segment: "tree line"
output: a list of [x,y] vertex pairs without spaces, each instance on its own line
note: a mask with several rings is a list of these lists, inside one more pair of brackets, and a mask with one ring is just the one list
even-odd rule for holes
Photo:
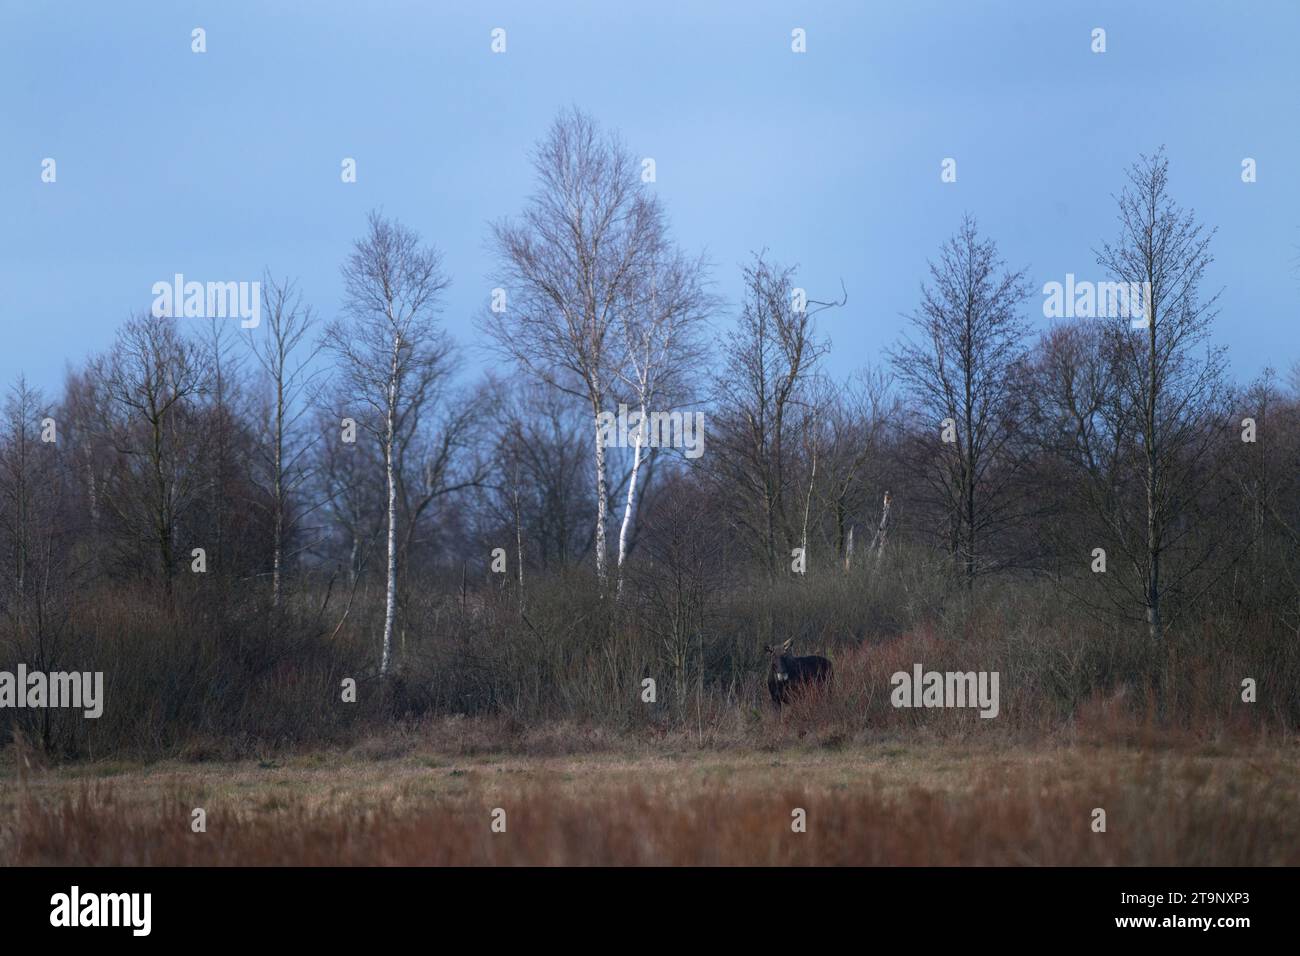
[[[618,614],[639,614],[670,660],[690,660],[717,593],[889,570],[919,559],[941,569],[942,600],[973,605],[993,588],[1045,581],[1083,615],[1153,644],[1211,610],[1265,616],[1291,636],[1300,631],[1300,379],[1282,383],[1271,369],[1246,386],[1228,380],[1225,351],[1211,342],[1219,294],[1209,286],[1214,231],[1171,197],[1164,151],[1136,159],[1117,199],[1117,231],[1094,246],[1097,275],[1146,288],[1145,316],[1038,321],[1036,286],[967,215],[931,261],[906,329],[886,355],[841,381],[824,368],[831,345],[818,316],[853,311],[845,290],[803,290],[795,267],[758,250],[742,268],[742,301],[728,305],[714,291],[716,266],[673,240],[667,213],[626,145],[583,112],[564,111],[532,153],[537,188],[518,215],[490,225],[495,292],[476,319],[477,340],[502,363],[476,382],[457,372],[466,352],[442,327],[442,297],[450,282],[440,250],[408,225],[375,212],[341,265],[345,294],[333,321],[321,321],[295,282],[268,271],[261,282],[262,325],[139,314],[122,325],[109,349],[70,369],[60,394],[46,396],[20,379],[8,391],[0,440],[0,606],[7,635],[29,660],[56,660],[76,628],[78,601],[128,586],[163,608],[199,588],[206,602],[307,615],[323,635],[363,618],[378,674],[400,669],[408,622],[443,607],[465,621],[488,601],[508,600],[520,627],[537,629],[529,614],[535,588],[589,587],[605,616],[585,623],[598,642],[616,642]],[[703,414],[703,453],[693,458],[656,437],[648,421]],[[636,423],[618,442],[601,422],[623,407]]]

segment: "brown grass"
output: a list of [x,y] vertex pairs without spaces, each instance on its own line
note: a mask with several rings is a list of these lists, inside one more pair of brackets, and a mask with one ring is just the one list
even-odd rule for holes
[[[939,865],[992,864],[1247,865],[1300,863],[1300,766],[1293,745],[1200,743],[1156,750],[1080,744],[1024,746],[936,741],[818,746],[816,740],[765,750],[699,751],[668,741],[623,753],[603,752],[557,756],[467,755],[441,724],[422,739],[416,734],[384,753],[377,740],[348,752],[316,753],[226,764],[158,764],[94,763],[24,771],[21,782],[10,759],[0,780],[0,864],[175,865],[625,865]],[[191,809],[207,809],[207,833],[190,832]],[[1107,812],[1107,833],[1094,833],[1090,826],[1096,806]],[[807,810],[807,833],[791,832],[791,811]],[[491,812],[506,809],[507,833],[491,832]]]

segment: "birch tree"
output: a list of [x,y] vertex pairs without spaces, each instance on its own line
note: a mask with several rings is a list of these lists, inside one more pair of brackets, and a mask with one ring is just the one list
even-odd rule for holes
[[597,578],[603,590],[608,580],[607,518],[609,502],[606,452],[600,422],[624,359],[625,341],[618,328],[621,312],[634,303],[655,255],[666,246],[664,216],[660,204],[641,180],[639,162],[615,135],[601,131],[594,119],[576,109],[562,112],[532,155],[538,186],[518,221],[500,221],[492,227],[491,240],[498,258],[500,286],[507,296],[504,308],[486,313],[482,328],[503,352],[540,381],[580,399],[589,410],[595,492],[595,561]]
[[397,598],[398,558],[398,480],[397,443],[407,417],[418,412],[420,398],[429,391],[430,381],[445,375],[449,343],[436,322],[440,296],[450,283],[443,271],[441,253],[433,246],[423,244],[415,231],[372,211],[366,235],[354,244],[354,250],[342,268],[345,291],[343,315],[329,326],[325,346],[337,355],[346,392],[361,408],[356,424],[367,429],[381,446],[385,476],[386,569],[385,604],[380,671],[382,677],[389,671]]
[[638,415],[626,496],[617,547],[617,593],[622,592],[630,529],[634,518],[643,457],[645,453],[651,411],[667,411],[691,403],[691,372],[698,372],[703,362],[700,337],[702,326],[715,301],[705,289],[706,267],[702,259],[691,259],[673,251],[665,263],[656,262],[650,267],[648,289],[641,289],[636,302],[625,311],[621,325],[625,341],[625,362],[618,375]]

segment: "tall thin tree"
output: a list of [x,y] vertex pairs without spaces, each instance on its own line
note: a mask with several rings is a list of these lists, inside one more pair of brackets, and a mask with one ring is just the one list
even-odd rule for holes
[[353,251],[342,268],[345,291],[343,315],[329,326],[324,344],[337,355],[346,392],[359,407],[356,425],[368,429],[381,446],[385,472],[387,549],[385,607],[380,668],[381,677],[388,674],[397,606],[398,550],[398,479],[397,444],[404,417],[414,412],[419,396],[427,394],[429,380],[444,377],[450,344],[436,322],[440,296],[450,283],[443,270],[441,253],[433,246],[423,244],[417,233],[401,224],[372,211],[366,235],[355,242]]
[[262,282],[262,308],[265,332],[251,331],[250,345],[265,375],[271,394],[271,406],[265,461],[273,510],[272,575],[272,601],[274,606],[280,606],[286,540],[291,520],[290,500],[309,476],[306,466],[314,439],[300,439],[298,424],[309,407],[305,400],[319,370],[313,361],[323,345],[308,339],[314,324],[311,308],[304,305],[293,280],[277,280],[267,271]]
[[1199,290],[1206,268],[1214,261],[1208,247],[1215,232],[1198,223],[1193,212],[1179,207],[1168,193],[1168,163],[1163,147],[1151,156],[1142,155],[1128,170],[1128,182],[1118,199],[1119,236],[1097,252],[1097,263],[1115,279],[1141,290],[1146,303],[1139,323],[1128,317],[1113,318],[1108,328],[1121,404],[1131,418],[1141,452],[1140,482],[1145,506],[1144,541],[1134,555],[1143,579],[1143,600],[1149,636],[1158,641],[1163,633],[1162,601],[1169,584],[1163,566],[1166,550],[1180,534],[1175,521],[1179,501],[1189,498],[1189,483],[1211,451],[1214,429],[1211,424],[1224,388],[1225,350],[1206,346],[1219,293],[1203,299]]
[[930,282],[923,285],[921,306],[910,318],[915,339],[905,337],[889,354],[896,373],[921,423],[920,473],[929,486],[931,500],[946,513],[949,548],[969,583],[982,568],[984,540],[1006,525],[1015,500],[1008,492],[1008,481],[1014,470],[1010,455],[1021,410],[1017,398],[1018,368],[1024,360],[1026,323],[1018,310],[1031,293],[1024,271],[1008,271],[992,240],[981,237],[974,217],[965,216],[957,233],[943,245],[938,260],[930,263]]

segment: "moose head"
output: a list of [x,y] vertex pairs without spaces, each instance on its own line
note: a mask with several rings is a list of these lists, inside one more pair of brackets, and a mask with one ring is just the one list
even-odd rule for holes
[[769,678],[780,683],[789,682],[792,667],[795,659],[792,653],[793,639],[788,639],[782,644],[775,646],[767,646],[763,649],[769,656],[770,663]]

